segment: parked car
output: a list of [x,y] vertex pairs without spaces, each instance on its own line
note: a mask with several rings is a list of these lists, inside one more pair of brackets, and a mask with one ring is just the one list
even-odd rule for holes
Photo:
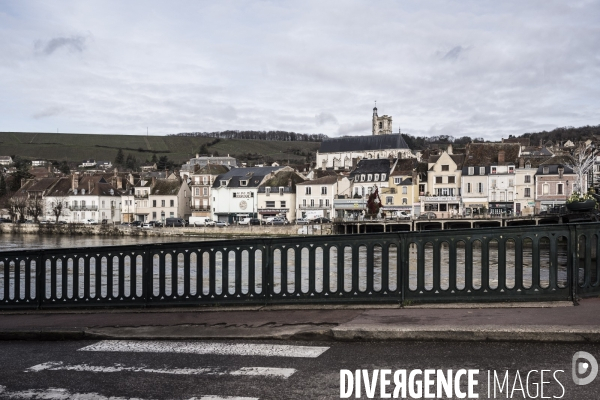
[[88,220],[84,220],[83,223],[86,224],[93,225],[97,225],[97,221],[94,219],[86,219]]
[[101,222],[102,225],[106,225],[108,224],[108,220],[107,219],[103,219]]
[[311,222],[306,218],[300,218],[296,219],[296,224],[308,224]]
[[249,222],[251,226],[252,225],[261,225],[262,223],[262,221],[260,219],[256,218],[251,218]]
[[314,223],[331,223],[331,220],[327,218],[323,217],[318,217],[313,220]]
[[151,222],[146,222],[142,224],[142,228],[153,228],[154,226],[155,225]]
[[227,222],[223,221],[216,221],[215,224],[216,227],[226,227],[230,225]]
[[207,226],[215,226],[215,221],[208,219],[204,221],[204,225]]
[[269,225],[282,225],[289,224],[289,221],[286,219],[278,217],[275,217],[266,223]]
[[435,213],[430,211],[431,212],[427,212],[421,213],[418,218],[419,219],[436,219],[437,217]]
[[141,221],[133,221],[130,225],[133,227],[141,227],[142,223]]
[[170,227],[184,227],[186,226],[186,222],[184,219],[180,218],[167,218],[165,222],[165,226]]

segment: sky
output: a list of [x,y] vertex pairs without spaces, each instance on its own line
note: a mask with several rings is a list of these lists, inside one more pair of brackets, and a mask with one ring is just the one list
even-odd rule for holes
[[419,136],[443,135],[481,137],[490,140],[560,127],[600,124],[600,0],[436,1],[384,0],[220,1],[0,0],[0,131],[151,135],[232,130],[281,130],[302,133],[322,133],[331,137],[371,134],[372,111],[376,100],[379,114],[393,117],[393,131]]

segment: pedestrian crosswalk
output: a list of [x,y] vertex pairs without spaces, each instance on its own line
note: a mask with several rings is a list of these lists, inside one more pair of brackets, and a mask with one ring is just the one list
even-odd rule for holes
[[[274,380],[287,380],[297,372],[296,368],[273,366],[264,366],[265,361],[255,357],[266,357],[273,360],[292,359],[315,359],[330,349],[324,346],[303,346],[279,344],[227,343],[184,341],[139,341],[129,340],[115,341],[105,340],[78,349],[76,353],[83,355],[87,353],[121,353],[130,354],[130,363],[113,363],[109,365],[99,365],[92,362],[70,362],[55,360],[50,360],[24,369],[27,374],[43,374],[49,371],[63,371],[67,373],[117,374],[122,373],[156,374],[156,376],[200,376],[229,377],[233,379],[240,377],[258,378]],[[176,357],[195,355],[209,355],[213,363],[221,356],[241,356],[244,361],[248,355],[253,360],[259,360],[260,366],[245,365],[241,366],[213,365],[170,366],[163,363],[159,366],[135,362],[135,353],[150,353],[154,354],[167,353]],[[132,399],[129,397],[112,397],[93,392],[78,392],[63,388],[52,387],[45,389],[36,389],[17,391],[12,391],[0,385],[0,398],[29,399],[43,399],[120,400]],[[205,393],[181,400],[260,400],[254,397],[240,397]],[[136,400],[151,400],[141,397],[135,397]]]

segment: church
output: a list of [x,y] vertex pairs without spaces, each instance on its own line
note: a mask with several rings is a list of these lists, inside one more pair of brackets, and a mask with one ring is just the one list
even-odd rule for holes
[[354,169],[359,161],[363,159],[402,158],[417,158],[410,149],[400,133],[396,134],[392,134],[392,117],[387,115],[378,116],[378,112],[377,107],[374,107],[372,121],[372,135],[358,136],[350,136],[338,138],[327,139],[322,142],[319,150],[316,156],[316,167],[321,169],[348,170]]

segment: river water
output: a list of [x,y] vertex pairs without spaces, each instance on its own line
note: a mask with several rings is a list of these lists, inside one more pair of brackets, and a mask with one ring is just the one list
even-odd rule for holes
[[[30,249],[87,247],[177,242],[197,242],[203,239],[195,237],[129,237],[76,236],[0,235],[0,251]],[[294,292],[296,287],[303,293],[309,293],[309,258],[307,248],[297,253],[290,249],[287,255],[287,264],[282,266],[280,250],[274,251],[274,293]],[[344,257],[342,287],[344,291],[352,291],[352,255],[350,247],[338,251],[332,248],[330,252],[329,289],[333,292],[338,291],[337,257]],[[209,294],[209,281],[208,254],[204,254],[204,260],[196,260],[196,254],[191,254],[190,280],[191,294],[195,296],[197,285],[202,294]],[[166,261],[166,277],[165,294],[170,295],[173,291],[184,295],[184,270],[182,260],[171,260],[169,255]],[[227,257],[228,264],[234,267],[236,254],[232,251],[227,254],[217,253],[215,260],[215,293],[220,294],[225,290],[231,294],[235,292],[235,270],[230,267],[228,278],[228,287],[224,289],[222,277],[223,257]],[[506,246],[506,267],[505,286],[510,289],[514,287],[516,278],[515,257],[515,245],[509,241]],[[493,289],[499,287],[498,248],[493,242],[488,248],[489,258],[489,287]],[[565,287],[567,280],[567,244],[558,242],[557,272],[558,287]],[[442,244],[440,251],[440,288],[444,290],[450,288],[449,248]],[[472,285],[475,290],[482,286],[482,248],[475,243],[473,253]],[[95,263],[92,258],[90,278],[91,296],[95,296],[95,283],[98,278],[101,283],[101,297],[107,296],[107,265],[105,257],[101,263],[101,276],[95,277]],[[533,281],[531,245],[525,242],[523,246],[523,286],[527,288],[532,286]],[[466,287],[465,246],[457,246],[456,288],[460,290]],[[141,296],[141,260],[137,262],[132,272],[130,266],[131,260],[127,257],[125,261],[125,295],[130,296],[130,272],[136,275],[136,293]],[[549,287],[549,246],[540,243],[540,287]],[[433,248],[426,247],[424,253],[424,282],[426,291],[434,287],[433,259]],[[374,252],[373,279],[373,288],[376,292],[382,289],[382,252],[380,247],[376,247]],[[323,252],[318,247],[315,253],[315,292],[322,292],[324,283]],[[389,252],[389,290],[396,290],[399,283],[397,272],[397,250],[393,245]],[[358,290],[363,291],[367,290],[367,263],[366,248],[359,249]],[[409,289],[417,290],[417,248],[412,247],[409,256]],[[66,267],[69,275],[67,293],[68,298],[73,296],[73,279],[79,279],[79,296],[83,296],[83,268],[79,269],[79,277],[73,277],[73,266],[71,260]],[[248,251],[241,254],[242,269],[240,286],[243,294],[249,291]],[[159,261],[156,255],[154,262],[154,295],[160,295]],[[10,299],[14,297],[14,265],[9,268],[9,285],[7,293]],[[0,300],[5,296],[4,264],[0,261]],[[113,270],[113,295],[117,296],[119,291],[119,272],[116,266]],[[255,272],[255,292],[261,293],[262,271],[258,268]],[[57,268],[56,293],[62,293],[62,268]],[[300,257],[301,268],[298,275],[295,270],[295,255]],[[261,265],[262,253],[258,250],[255,254],[255,265]],[[24,293],[25,272],[21,269],[21,293]],[[177,271],[177,285],[170,285],[175,267]],[[287,273],[287,282],[282,281],[284,269]],[[45,292],[50,293],[50,281]],[[300,279],[296,283],[296,274]],[[34,270],[30,279],[35,276]]]

